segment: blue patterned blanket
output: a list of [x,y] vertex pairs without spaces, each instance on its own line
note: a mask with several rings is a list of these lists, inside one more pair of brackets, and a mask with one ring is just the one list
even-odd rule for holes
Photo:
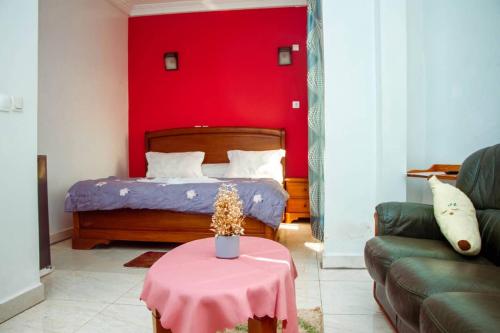
[[214,210],[213,206],[219,186],[224,182],[236,185],[240,198],[243,203],[245,215],[255,218],[274,228],[278,227],[282,219],[288,195],[281,185],[277,181],[269,179],[207,179],[203,182],[197,183],[181,183],[184,181],[168,180],[149,180],[141,178],[131,178],[123,179],[115,177],[111,177],[103,179],[79,181],[69,189],[65,201],[65,211],[69,212],[80,211],[109,210],[128,208],[135,209],[154,209],[193,213],[212,214]]

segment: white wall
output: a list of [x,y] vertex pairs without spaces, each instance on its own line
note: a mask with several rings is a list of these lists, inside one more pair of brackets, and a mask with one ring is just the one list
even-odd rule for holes
[[[408,13],[408,63],[409,83],[408,134],[408,168],[425,167],[434,163],[459,164],[471,153],[478,149],[500,142],[500,2],[496,0],[471,1],[465,0],[423,0],[409,2],[411,9]],[[424,182],[408,181],[408,199],[414,201],[430,201],[430,191]]]
[[407,100],[406,17],[407,0],[380,0],[376,1],[358,0],[323,1],[325,61],[325,120],[326,124],[325,167],[325,237],[323,267],[364,267],[363,250],[365,242],[373,236],[373,216],[375,204],[382,201],[404,201],[406,197],[406,183],[405,174],[407,162],[407,117],[406,112]]
[[429,202],[431,197],[426,182],[421,180],[407,180],[404,175],[407,169],[427,167],[434,163],[461,163],[465,157],[477,149],[500,142],[500,2],[495,0],[474,1],[462,0],[374,0],[329,0],[323,2],[325,56],[326,122],[325,170],[325,239],[323,261],[324,267],[363,267],[363,245],[373,234],[373,215],[375,204],[386,201],[412,201]]
[[[422,4],[421,0],[408,2],[407,28],[407,59],[408,69],[407,96],[408,100],[407,117],[407,169],[424,169],[429,167],[426,160],[427,128],[426,121],[427,112],[425,112],[426,103],[425,84],[426,79],[424,45],[422,8]],[[422,197],[428,187],[427,183],[421,179],[407,178],[407,200],[413,202],[429,202]]]
[[2,41],[0,49],[0,93],[24,97],[24,110],[20,112],[0,112],[0,263],[0,322],[43,299],[43,287],[40,283],[39,273],[38,226],[37,195],[36,136],[37,130],[37,72],[38,0],[13,1],[0,0],[0,40]]
[[38,125],[38,153],[48,155],[48,177],[50,232],[52,237],[61,237],[63,232],[71,227],[71,214],[63,212],[65,193],[72,184],[78,180],[116,175],[127,176],[128,90],[128,17],[122,12],[105,0],[45,0],[40,2],[39,114]]
[[371,218],[376,197],[377,132],[376,127],[377,120],[376,89],[375,28],[374,2],[362,0],[329,0],[323,2],[325,76],[325,230],[323,266],[328,267],[359,266],[363,264],[361,253],[364,242],[373,234]]
[[406,0],[380,0],[375,2],[375,56],[377,67],[376,75],[377,123],[371,126],[376,126],[377,136],[377,168],[376,187],[377,191],[376,202],[395,201],[404,201],[406,197],[407,135],[407,58],[406,13],[407,7]]

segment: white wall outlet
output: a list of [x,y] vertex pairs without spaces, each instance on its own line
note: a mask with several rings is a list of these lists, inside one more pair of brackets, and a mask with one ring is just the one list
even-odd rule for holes
[[299,49],[299,44],[292,44],[292,51],[299,51],[300,47]]
[[292,104],[292,108],[295,109],[299,109],[300,107],[300,101],[293,101]]

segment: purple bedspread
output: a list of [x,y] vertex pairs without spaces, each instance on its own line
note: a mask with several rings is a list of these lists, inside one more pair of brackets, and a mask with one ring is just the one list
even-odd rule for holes
[[[68,191],[65,202],[65,211],[69,212],[80,211],[109,210],[126,208],[137,209],[156,209],[183,212],[209,214],[213,213],[213,206],[218,189],[222,182],[210,183],[174,184],[143,182],[133,178],[127,179],[122,179],[114,177],[104,179],[80,181],[73,185]],[[288,195],[279,183],[270,179],[226,179],[222,180],[236,185],[238,192],[243,203],[245,215],[255,218],[274,228],[278,227],[282,219]]]

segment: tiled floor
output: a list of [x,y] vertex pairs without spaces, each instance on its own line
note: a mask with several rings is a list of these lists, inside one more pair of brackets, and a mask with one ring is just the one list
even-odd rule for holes
[[[146,269],[123,268],[122,264],[150,249],[139,244],[116,244],[111,247],[85,251],[73,251],[69,240],[51,246],[52,258],[55,271],[42,279],[46,289],[47,300],[0,325],[0,332],[36,332],[65,333],[69,332],[104,333],[152,333],[152,328],[149,311],[138,299]],[[290,249],[299,273],[296,283],[297,303],[298,308],[305,309],[321,306],[324,314],[325,332],[393,332],[372,297],[372,284],[366,270],[324,270],[320,268],[318,251],[320,244],[311,237],[309,225],[301,222],[280,227],[279,240]],[[152,247],[157,250],[165,248]]]

